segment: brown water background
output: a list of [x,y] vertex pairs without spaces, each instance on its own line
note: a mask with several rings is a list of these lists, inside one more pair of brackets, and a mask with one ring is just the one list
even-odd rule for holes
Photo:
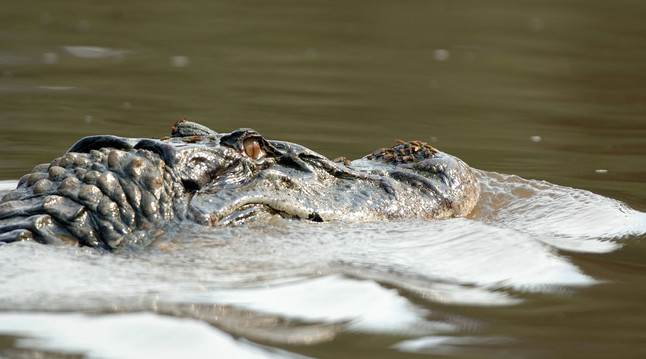
[[[158,137],[169,134],[171,123],[184,117],[223,132],[242,127],[253,127],[267,138],[298,142],[327,156],[355,158],[393,143],[394,138],[424,140],[478,168],[585,189],[623,201],[637,210],[646,211],[646,5],[645,1],[433,1],[6,1],[0,4],[0,179],[16,179],[40,163],[51,161],[84,135],[107,134],[136,137]],[[466,314],[494,323],[488,335],[518,334],[532,340],[510,344],[494,344],[461,355],[478,357],[523,356],[577,357],[577,347],[607,357],[638,357],[645,354],[646,332],[646,267],[644,238],[629,238],[623,248],[610,254],[571,254],[571,260],[591,275],[606,282],[557,299],[542,293],[527,304],[504,309],[465,308]],[[318,357],[335,357],[349,345],[357,357],[374,357],[381,352],[383,338],[359,334],[320,346],[287,349]]]

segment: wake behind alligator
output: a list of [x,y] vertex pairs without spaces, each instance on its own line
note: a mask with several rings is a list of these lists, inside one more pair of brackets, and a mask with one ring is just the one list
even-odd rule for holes
[[172,127],[171,135],[160,139],[133,139],[106,135],[82,138],[63,155],[50,163],[36,166],[33,171],[20,179],[17,189],[3,197],[0,203],[0,243],[30,240],[51,244],[71,243],[108,250],[143,247],[154,241],[155,235],[174,223],[197,223],[209,226],[222,226],[236,224],[276,215],[315,222],[411,219],[443,219],[466,216],[472,211],[479,197],[480,188],[474,171],[462,161],[419,141],[401,142],[388,149],[383,148],[352,162],[342,158],[333,161],[305,147],[287,142],[267,140],[254,130],[241,129],[228,133],[218,133],[202,125],[182,119]]

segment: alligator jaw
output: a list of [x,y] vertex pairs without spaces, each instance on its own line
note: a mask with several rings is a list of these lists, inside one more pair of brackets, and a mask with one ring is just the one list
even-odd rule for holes
[[212,226],[220,226],[238,222],[238,219],[244,220],[261,212],[267,212],[273,214],[278,214],[285,218],[295,218],[319,222],[330,220],[330,218],[323,218],[316,210],[309,208],[289,199],[265,194],[244,194],[237,198],[229,201],[219,208],[211,208],[214,206],[208,204],[208,199],[194,198],[191,202],[191,208],[193,211],[195,219],[202,224]]

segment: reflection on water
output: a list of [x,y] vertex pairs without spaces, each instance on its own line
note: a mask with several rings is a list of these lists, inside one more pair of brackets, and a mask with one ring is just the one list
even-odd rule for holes
[[[36,352],[39,357],[48,357],[46,353],[59,352],[93,358],[176,358],[180,357],[201,358],[212,358],[215,354],[233,358],[300,358],[285,352],[264,350],[251,344],[238,341],[224,333],[215,331],[208,325],[200,321],[172,318],[146,313],[118,314],[106,316],[91,316],[78,314],[0,313],[0,333],[7,332],[25,338],[17,339],[16,348],[6,353],[16,357],[30,357],[34,352],[22,348],[34,348],[43,352]],[[142,343],[155,343],[155,345],[142,345]]]
[[[513,357],[637,357],[643,354],[644,300],[644,214],[631,209],[646,210],[646,113],[645,4],[625,0],[522,3],[507,1],[284,1],[279,3],[226,1],[107,2],[37,1],[4,3],[0,9],[0,180],[13,180],[57,156],[82,136],[109,133],[123,136],[154,137],[166,135],[172,122],[184,116],[221,131],[250,126],[269,138],[298,142],[327,156],[357,158],[398,138],[425,140],[479,168],[485,194],[472,218],[434,222],[305,225],[291,222],[261,228],[197,229],[171,234],[164,245],[132,256],[102,256],[76,249],[17,244],[0,249],[0,308],[6,311],[82,311],[105,316],[0,313],[0,351],[27,348],[120,357],[96,345],[90,347],[35,331],[24,334],[14,322],[22,314],[25,324],[48,320],[52,326],[105,328],[109,321],[118,333],[132,323],[157,342],[165,325],[195,333],[195,338],[233,346],[239,355],[292,356],[274,347],[315,357],[362,356],[397,357],[406,353],[487,357],[509,353]],[[231,339],[230,333],[268,344],[271,348]],[[104,314],[142,310],[158,314]],[[187,321],[163,317],[161,313],[192,318]],[[110,339],[127,345],[127,334]],[[529,181],[500,172],[549,182]],[[196,345],[208,354],[214,347]]]

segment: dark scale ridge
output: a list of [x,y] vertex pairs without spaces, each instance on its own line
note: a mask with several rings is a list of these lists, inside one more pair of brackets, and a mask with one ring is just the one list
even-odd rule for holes
[[7,195],[0,206],[0,219],[10,219],[0,226],[0,233],[5,232],[13,226],[19,231],[19,236],[24,239],[31,238],[44,243],[75,242],[92,247],[114,248],[124,240],[132,240],[133,229],[153,225],[173,216],[173,190],[164,161],[147,150],[126,151],[102,148],[85,153],[67,153],[48,164],[36,166],[33,172],[22,177],[17,190]]
[[429,145],[425,142],[415,141],[410,141],[406,142],[401,140],[397,140],[398,144],[388,149],[384,148],[378,149],[370,155],[366,156],[367,159],[381,161],[387,163],[396,164],[416,162],[431,158],[440,151]]

